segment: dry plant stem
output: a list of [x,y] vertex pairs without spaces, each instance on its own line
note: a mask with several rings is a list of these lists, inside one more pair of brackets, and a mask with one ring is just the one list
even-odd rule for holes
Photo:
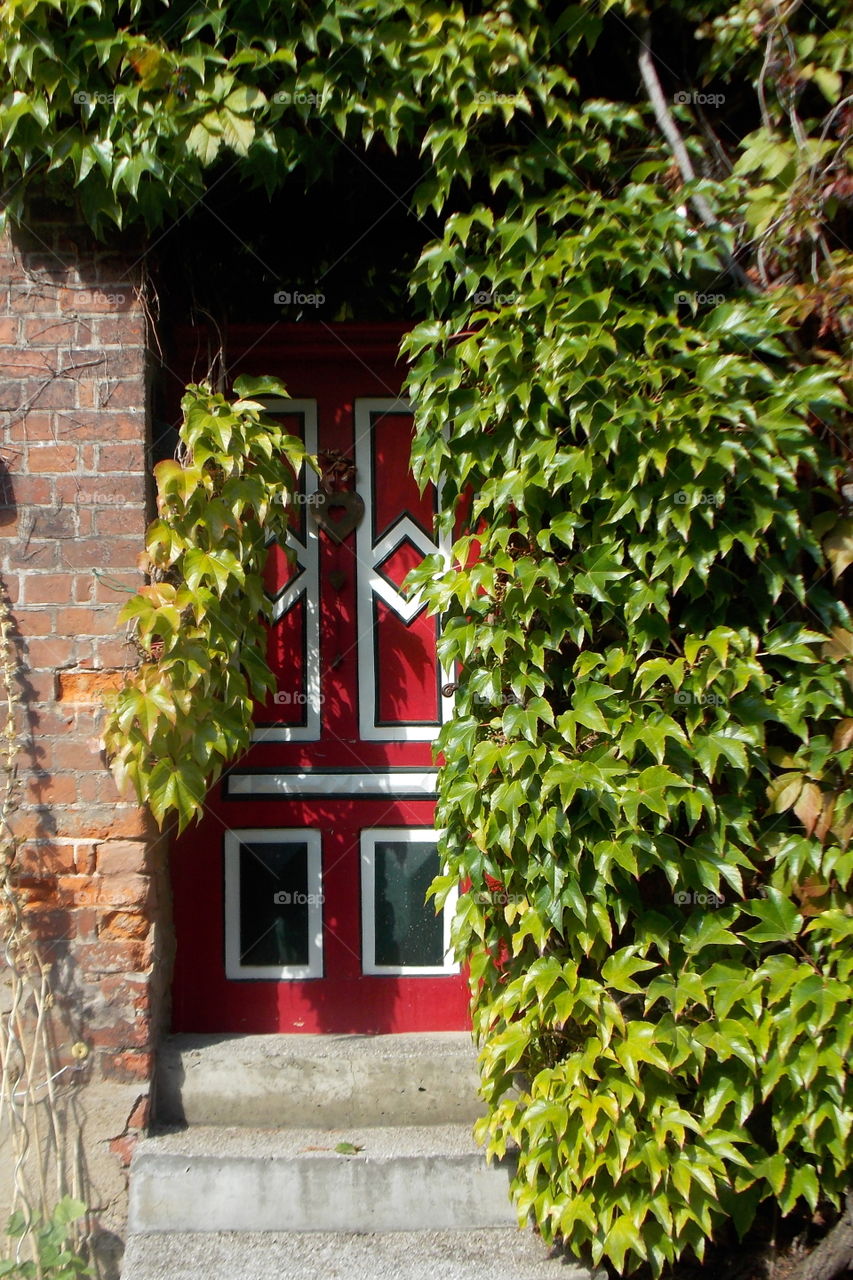
[[[0,740],[0,956],[3,964],[3,1007],[0,1011],[0,1121],[10,1148],[12,1168],[12,1203],[2,1206],[4,1226],[9,1213],[20,1210],[29,1225],[48,1218],[66,1190],[68,1157],[53,1079],[55,1073],[50,1013],[53,1003],[50,985],[51,967],[42,960],[29,930],[16,885],[17,843],[12,824],[18,791],[17,666],[13,638],[14,624],[7,601],[0,595],[0,695],[5,696],[6,712]],[[0,1231],[0,1257],[10,1253],[23,1262],[28,1251],[39,1266],[30,1231],[14,1241]]]
[[[652,58],[647,32],[641,34],[638,64],[643,83],[659,127],[671,150],[684,182],[688,183],[696,180],[696,173],[680,131],[668,107]],[[728,251],[721,240],[718,244],[718,252],[727,271],[745,288],[754,293],[757,289]],[[710,230],[719,233],[721,227],[713,210],[703,194],[695,193],[690,196],[690,201],[701,220]]]

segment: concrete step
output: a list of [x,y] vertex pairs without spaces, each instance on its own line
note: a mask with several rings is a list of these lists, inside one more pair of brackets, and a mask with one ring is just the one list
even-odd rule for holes
[[548,1249],[531,1233],[510,1228],[473,1231],[433,1231],[373,1234],[223,1233],[138,1235],[129,1238],[121,1280],[234,1280],[235,1276],[251,1280],[497,1280],[605,1280],[605,1271],[591,1272],[562,1257],[550,1257]]
[[372,1036],[342,1035],[173,1036],[166,1040],[158,1056],[156,1114],[162,1124],[217,1125],[259,1127],[377,1125],[471,1124],[481,1112],[475,1053],[469,1033],[442,1032]]
[[[344,1129],[305,1129],[261,1130],[197,1127],[150,1137],[138,1143],[131,1168],[128,1230],[132,1233],[175,1232],[384,1232],[487,1228],[513,1225],[516,1219],[507,1193],[512,1161],[488,1166],[467,1125],[352,1127]],[[356,1154],[339,1154],[334,1148],[343,1141],[359,1149]]]

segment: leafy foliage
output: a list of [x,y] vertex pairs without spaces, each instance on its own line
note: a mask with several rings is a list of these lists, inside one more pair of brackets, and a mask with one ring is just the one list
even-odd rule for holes
[[[628,1274],[646,1261],[657,1275],[690,1247],[698,1256],[727,1219],[746,1232],[762,1200],[775,1200],[783,1213],[840,1196],[850,1172],[853,1093],[845,1073],[852,1029],[844,1014],[853,970],[850,622],[828,575],[820,536],[835,524],[837,464],[821,440],[846,441],[841,350],[831,339],[810,351],[790,322],[804,291],[788,277],[827,232],[833,210],[825,206],[804,238],[796,204],[783,210],[756,266],[781,274],[772,293],[747,294],[721,266],[720,229],[742,258],[755,211],[736,216],[742,181],[697,184],[731,222],[697,226],[671,196],[663,151],[648,146],[646,117],[629,103],[583,101],[561,155],[569,172],[560,190],[519,187],[500,213],[492,202],[448,220],[443,241],[425,251],[414,283],[430,297],[434,317],[410,336],[410,392],[419,410],[415,460],[422,479],[440,480],[457,536],[452,567],[425,563],[412,579],[444,618],[441,659],[459,670],[456,718],[443,730],[439,814],[448,871],[434,887],[439,904],[461,879],[471,881],[454,923],[458,954],[469,957],[487,1113],[478,1129],[494,1155],[519,1147],[515,1193],[520,1216]],[[601,192],[593,178],[602,156],[643,155],[641,163]],[[826,543],[838,577],[844,569],[843,525]],[[471,309],[471,284],[489,290],[483,307]],[[824,339],[841,320],[829,307]],[[825,278],[811,279],[812,306]]]
[[[447,873],[435,886],[438,902],[462,879],[455,945],[469,959],[487,1113],[480,1132],[495,1154],[517,1143],[519,1216],[628,1274],[646,1260],[655,1275],[690,1248],[698,1254],[727,1219],[746,1232],[763,1201],[789,1210],[839,1196],[850,1167],[853,1100],[844,1069],[850,1045],[853,709],[853,635],[842,595],[853,556],[846,393],[851,268],[842,233],[850,198],[849,11],[836,0],[784,9],[746,3],[574,4],[556,14],[524,0],[496,5],[280,5],[263,0],[180,7],[143,0],[10,0],[0,16],[0,39],[11,51],[0,115],[11,216],[20,216],[28,190],[74,194],[92,225],[156,223],[198,198],[224,158],[270,192],[292,171],[309,181],[332,170],[340,147],[399,149],[422,158],[411,207],[442,219],[413,277],[413,303],[430,317],[408,339],[419,476],[441,483],[456,538],[453,569],[427,563],[414,578],[443,619],[442,658],[460,669],[456,714],[443,733],[440,813]],[[252,696],[264,691],[258,577],[263,533],[285,517],[272,500],[283,480],[259,408],[233,407],[197,387],[188,394],[189,465],[157,474],[163,509],[147,545],[158,579],[132,605],[144,647],[162,641],[161,662],[145,664],[111,720],[110,747],[157,813],[190,818],[225,758],[247,743]],[[232,472],[256,488],[207,533]],[[636,61],[650,42],[662,90],[649,102]],[[234,422],[247,434],[237,452],[195,423]],[[210,726],[192,756],[195,723]]]
[[0,1275],[15,1280],[72,1280],[76,1277],[94,1274],[80,1255],[68,1245],[70,1225],[86,1213],[85,1205],[65,1195],[56,1206],[49,1220],[41,1223],[28,1223],[24,1214],[19,1211],[12,1216],[7,1227],[7,1234],[15,1240],[29,1234],[34,1243],[38,1262],[31,1260],[20,1262],[15,1259],[0,1259]]
[[166,460],[155,467],[159,517],[147,528],[144,564],[153,579],[124,606],[121,619],[133,623],[144,660],[114,699],[104,737],[117,779],[130,781],[160,823],[174,813],[180,829],[201,812],[205,795],[226,762],[247,748],[251,739],[253,706],[272,691],[273,679],[266,661],[265,619],[269,620],[269,600],[264,591],[262,573],[269,539],[285,539],[289,518],[288,499],[295,475],[306,457],[301,442],[285,433],[255,396],[288,394],[276,380],[239,378],[234,387],[239,398],[232,402],[203,385],[190,387],[183,401],[182,461]]

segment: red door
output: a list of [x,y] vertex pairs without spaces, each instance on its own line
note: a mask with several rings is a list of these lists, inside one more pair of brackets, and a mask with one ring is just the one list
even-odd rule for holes
[[435,620],[399,590],[407,571],[435,548],[435,493],[420,494],[410,473],[411,407],[399,397],[403,369],[394,361],[400,333],[383,328],[280,328],[275,343],[247,330],[233,335],[247,353],[233,362],[242,373],[272,373],[284,380],[292,399],[269,405],[321,460],[323,475],[304,469],[293,512],[290,561],[274,544],[269,551],[266,582],[276,612],[268,643],[277,692],[258,716],[255,744],[210,794],[205,818],[175,845],[172,868],[177,951],[173,999],[175,1031],[379,1032],[458,1029],[467,1025],[467,989],[448,948],[452,900],[439,916],[423,896],[438,866],[433,826],[435,773],[431,744],[448,706],[435,650]]

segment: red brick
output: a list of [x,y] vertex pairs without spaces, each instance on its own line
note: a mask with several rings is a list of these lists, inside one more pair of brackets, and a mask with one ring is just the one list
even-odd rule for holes
[[132,939],[141,940],[146,938],[150,933],[152,926],[147,916],[141,913],[126,911],[114,911],[103,914],[98,927],[98,936],[107,939]]
[[108,444],[99,445],[98,464],[98,473],[111,472],[138,472],[146,470],[145,446],[141,440],[136,443]]
[[54,347],[60,344],[76,345],[86,340],[88,333],[84,326],[74,321],[68,321],[58,318],[42,318],[26,317],[24,321],[24,337],[27,344]]
[[32,707],[32,703],[47,702],[52,702],[55,697],[56,687],[55,674],[51,671],[28,672],[27,679],[28,709]]
[[78,947],[75,956],[81,972],[85,975],[115,973],[141,973],[150,966],[153,955],[153,948],[150,941],[128,940],[101,940]]
[[26,648],[28,667],[33,670],[58,668],[72,665],[79,660],[76,641],[62,636],[53,636],[48,638],[35,638],[28,641]]
[[111,609],[106,607],[90,608],[83,606],[74,606],[58,609],[56,613],[56,630],[62,634],[78,636],[102,636],[114,634],[118,628],[117,617],[118,607]]
[[47,606],[42,606],[35,608],[22,607],[16,611],[15,618],[19,634],[24,637],[53,635],[57,629],[55,621],[55,610]]
[[146,436],[146,421],[144,411],[136,405],[137,412],[114,412],[105,408],[87,418],[87,428],[90,438],[108,442],[144,440]]
[[115,781],[111,774],[102,768],[102,771],[85,774],[81,776],[79,793],[81,803],[114,803],[121,798],[121,794]]
[[104,767],[100,751],[95,749],[93,744],[82,739],[78,732],[63,738],[48,742],[45,747],[47,753],[46,758],[49,762],[49,767],[55,770],[73,770],[85,776],[86,772],[103,772]]
[[31,879],[54,878],[59,874],[71,874],[76,868],[75,848],[69,843],[32,842],[20,844],[16,861],[22,875]]
[[140,537],[125,537],[78,539],[65,544],[62,548],[63,561],[71,567],[80,569],[88,567],[128,569],[135,566],[141,550]]
[[0,352],[0,377],[21,373],[28,377],[48,373],[55,367],[48,359],[47,353],[43,353],[27,349],[3,348]]
[[93,476],[66,476],[54,481],[54,488],[57,499],[77,505],[88,505],[96,507],[122,507],[128,502],[143,502],[145,495],[145,477],[140,476],[114,476],[109,479]]
[[118,604],[122,605],[126,602],[129,587],[131,593],[135,593],[144,582],[143,575],[138,571],[133,573],[122,570],[110,572],[108,580],[92,579],[93,600],[97,603]]
[[27,802],[41,806],[52,804],[73,804],[78,800],[77,777],[69,775],[50,775],[42,777],[35,775],[30,775],[26,784],[25,794]]
[[60,905],[67,908],[78,906],[94,907],[98,904],[100,895],[100,884],[90,876],[75,873],[58,877],[57,885],[57,900]]
[[58,698],[59,702],[99,704],[104,693],[121,688],[127,678],[122,671],[90,671],[60,672],[58,676]]
[[148,860],[149,847],[146,842],[138,841],[115,840],[99,843],[94,847],[98,870],[103,876],[132,876],[144,871]]
[[57,296],[40,293],[37,286],[13,285],[8,304],[10,310],[17,313],[36,314],[56,314],[58,306]]
[[57,377],[44,385],[44,381],[30,380],[27,384],[26,394],[28,399],[41,409],[50,408],[68,410],[78,408],[78,383],[72,378],[65,378]]
[[125,534],[134,534],[137,550],[141,549],[143,536],[148,523],[147,509],[141,503],[133,504],[129,503],[121,508],[100,509],[95,512],[95,525],[98,535]]
[[150,1097],[144,1096],[138,1099],[128,1118],[126,1128],[129,1129],[145,1129],[148,1125],[150,1117]]
[[102,977],[99,983],[99,994],[105,1004],[124,1010],[133,1011],[135,1020],[149,1017],[152,1009],[151,985],[148,975],[120,974],[110,974]]
[[98,905],[126,908],[144,908],[152,901],[154,894],[152,881],[147,875],[131,875],[121,878],[112,876],[105,880],[98,880]]
[[139,659],[138,652],[133,644],[125,639],[98,639],[92,642],[96,656],[96,665],[108,669],[121,666],[128,669],[133,669],[138,665]]
[[29,447],[27,455],[27,464],[31,473],[66,475],[75,469],[77,464],[77,448],[72,445],[40,445]]
[[71,599],[72,579],[71,575],[67,574],[35,573],[27,576],[26,583],[26,596],[27,604],[46,603],[66,603]]
[[51,413],[31,410],[21,419],[21,438],[29,440],[54,440],[61,431],[61,423],[57,423]]
[[142,1049],[150,1044],[151,1032],[147,1020],[131,1021],[124,1019],[116,1019],[114,1011],[109,1021],[105,1026],[87,1028],[88,1034],[94,1047],[99,1048],[103,1047],[115,1050]]
[[[143,369],[140,363],[138,377],[132,378],[111,380],[108,385],[96,385],[92,382],[85,390],[81,385],[81,390],[88,392],[89,402],[96,408],[106,408],[112,410],[128,409],[137,406],[144,395]],[[85,402],[81,394],[81,403]]]
[[18,341],[18,335],[19,321],[14,318],[7,318],[5,319],[0,319],[0,344],[5,344],[16,345]]
[[12,478],[12,486],[15,503],[19,506],[47,506],[51,504],[53,499],[53,482],[41,476],[15,474]]
[[129,313],[120,317],[98,317],[93,320],[94,328],[97,341],[101,347],[120,344],[127,346],[131,345],[144,346],[146,338],[145,325],[143,319],[133,319]]
[[40,941],[62,941],[76,937],[76,926],[71,912],[50,908],[45,910],[37,906],[30,909],[25,907],[24,913],[28,930],[33,938]]
[[74,841],[74,865],[78,873],[90,875],[94,874],[96,869],[95,842],[91,841]]
[[11,566],[22,567],[28,574],[37,569],[44,570],[56,569],[60,568],[59,547],[54,543],[44,543],[40,544],[32,542],[27,546],[21,543],[12,545],[9,550],[7,557],[7,563]]
[[100,1063],[103,1074],[108,1077],[127,1081],[138,1080],[148,1081],[152,1078],[154,1065],[154,1055],[149,1051],[130,1050],[116,1054],[102,1054]]

